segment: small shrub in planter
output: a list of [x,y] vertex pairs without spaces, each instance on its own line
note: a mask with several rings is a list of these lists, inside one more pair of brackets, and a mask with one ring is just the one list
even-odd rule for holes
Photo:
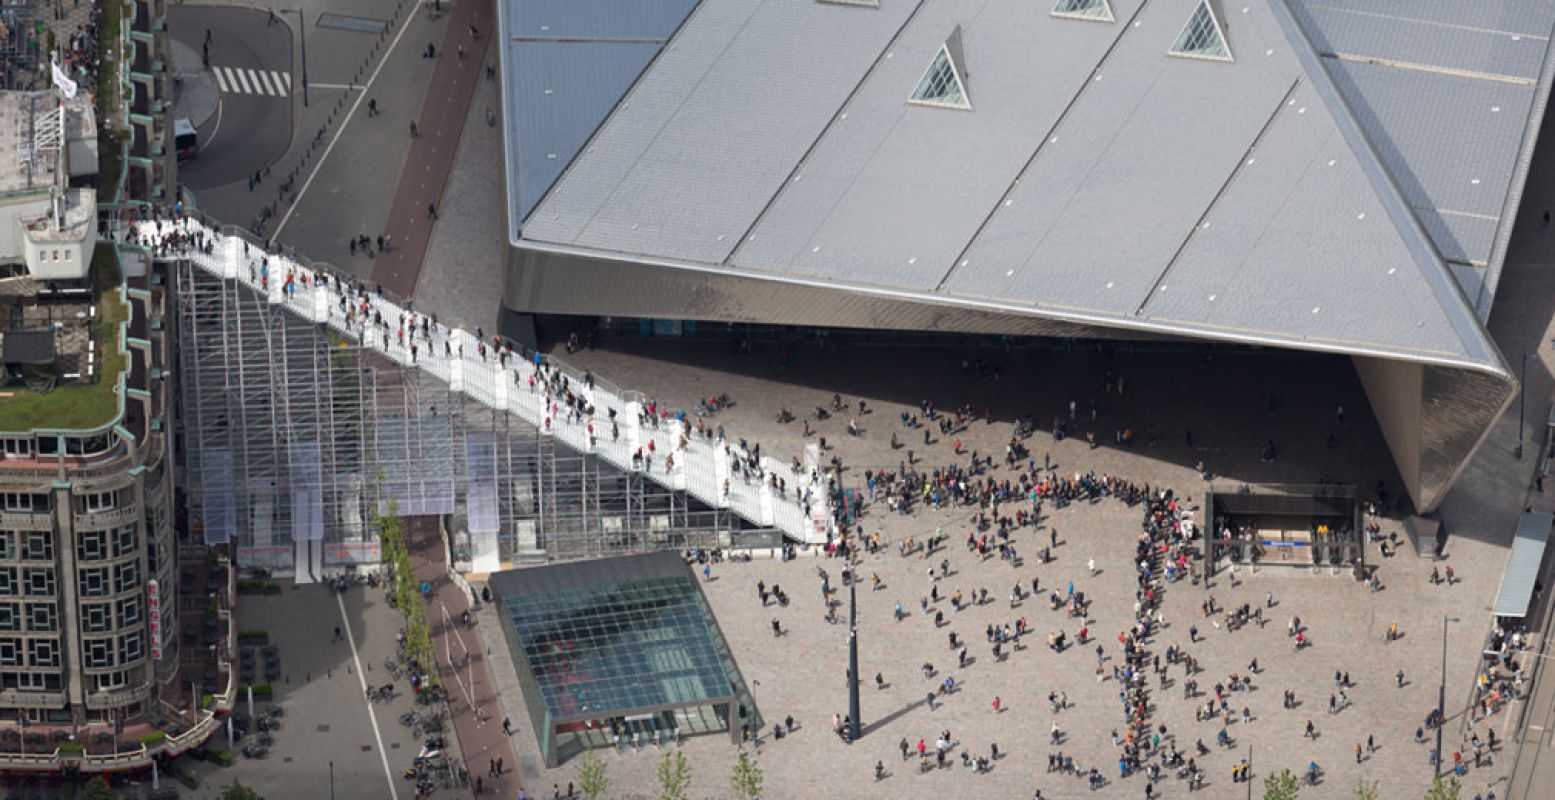
[[61,742],[58,746],[58,750],[61,754],[68,755],[79,755],[85,753],[85,745],[78,742],[65,741],[67,742]]
[[215,700],[214,696],[210,694],[206,694],[202,696],[201,706],[202,710],[209,710],[214,706]]
[[192,790],[198,790],[200,781],[197,773],[190,769],[179,769],[175,771],[177,779],[187,787]]
[[268,632],[264,630],[243,630],[238,633],[237,637],[240,643],[244,645],[262,645],[268,643]]
[[264,590],[265,594],[278,595],[282,593],[282,587],[279,583],[269,582],[265,584]]
[[240,594],[257,594],[265,592],[266,586],[266,582],[258,580],[243,580],[238,582],[237,587]]
[[257,684],[252,684],[247,688],[251,688],[253,693],[256,698],[268,698],[273,696],[273,685],[270,683],[261,683]]
[[233,761],[233,757],[231,753],[225,750],[217,749],[210,750],[210,760],[221,766],[230,766]]
[[158,745],[166,741],[168,737],[166,733],[161,731],[157,731],[150,734],[140,737],[139,742],[143,745],[150,747]]

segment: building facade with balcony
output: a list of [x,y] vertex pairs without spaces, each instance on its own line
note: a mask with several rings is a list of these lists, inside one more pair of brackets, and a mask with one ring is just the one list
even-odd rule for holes
[[[34,428],[0,424],[0,722],[83,725],[133,719],[146,713],[158,683],[170,681],[177,665],[176,604],[161,599],[174,597],[177,580],[166,370],[169,342],[156,318],[164,300],[147,279],[134,279],[111,289],[99,308],[110,309],[116,302],[125,314],[121,322],[101,326],[104,369],[98,371],[96,384],[61,386],[54,393],[72,393],[43,408],[106,400],[109,415],[88,426],[54,425],[48,412]],[[30,389],[11,389],[14,397],[0,403],[0,423],[8,423],[5,405],[28,402]]]
[[166,24],[167,0],[135,0],[125,5],[123,52],[125,56],[118,65],[122,77],[129,152],[123,182],[123,197],[127,200],[171,207],[177,200],[177,166],[173,124],[173,89],[170,42]]
[[[50,368],[6,362],[0,376],[0,769],[93,772],[148,768],[153,758],[197,747],[215,732],[234,695],[231,653],[231,574],[225,559],[201,546],[179,546],[174,438],[176,385],[168,277],[142,249],[97,242],[98,219],[172,206],[177,200],[176,156],[172,144],[172,86],[165,0],[124,0],[104,4],[104,15],[115,14],[117,41],[101,53],[98,105],[37,94],[49,102],[31,106],[58,120],[56,195],[7,233],[29,257],[66,262],[64,238],[76,243],[68,258],[91,290],[32,282],[32,295],[7,299],[28,307],[18,331],[0,324],[0,351],[8,351],[7,338],[30,342],[54,362]],[[59,303],[84,304],[86,335],[53,335],[51,349],[38,346],[37,320],[62,319]],[[95,192],[78,180],[97,175]],[[28,269],[35,279],[57,277]],[[91,192],[88,202],[70,192]],[[179,594],[190,586],[198,597]]]

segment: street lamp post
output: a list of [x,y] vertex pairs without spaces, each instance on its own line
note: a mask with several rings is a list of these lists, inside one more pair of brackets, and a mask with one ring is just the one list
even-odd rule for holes
[[1247,759],[1248,767],[1246,779],[1247,787],[1247,799],[1252,800],[1252,782],[1253,746],[1249,743],[1248,757]]
[[283,13],[296,13],[299,18],[299,31],[301,54],[301,81],[304,108],[309,106],[307,63],[306,56],[306,34],[305,9],[298,8],[296,9],[284,9]]
[[1523,456],[1524,444],[1524,415],[1526,391],[1526,383],[1527,365],[1529,354],[1525,351],[1522,355],[1520,370],[1518,436],[1515,451],[1515,457],[1520,460]]
[[1436,719],[1435,776],[1440,778],[1444,755],[1442,751],[1443,743],[1443,730],[1445,726],[1445,692],[1448,622],[1458,622],[1458,618],[1450,618],[1444,615],[1443,620],[1443,630],[1441,656],[1441,675],[1439,687],[1439,694]]
[[850,623],[849,646],[850,668],[849,695],[850,723],[849,736],[852,741],[858,741],[861,735],[860,712],[860,680],[857,630],[856,589],[858,578],[856,567],[850,567]]

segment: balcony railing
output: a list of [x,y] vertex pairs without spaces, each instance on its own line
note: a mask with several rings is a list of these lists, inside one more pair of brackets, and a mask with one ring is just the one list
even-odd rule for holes
[[151,687],[149,683],[138,687],[105,692],[98,692],[86,695],[84,704],[90,709],[116,708],[144,700],[151,695]]
[[67,699],[65,692],[25,692],[18,690],[12,689],[0,692],[0,706],[40,709],[57,709],[65,706]]

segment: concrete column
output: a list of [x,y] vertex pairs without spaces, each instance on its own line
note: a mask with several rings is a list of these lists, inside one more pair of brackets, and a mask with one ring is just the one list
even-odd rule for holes
[[80,637],[79,605],[72,492],[69,483],[56,485],[51,493],[55,523],[56,586],[60,600],[60,647],[63,652],[65,687],[73,722],[78,725],[84,724],[84,703],[85,687],[83,682]]

